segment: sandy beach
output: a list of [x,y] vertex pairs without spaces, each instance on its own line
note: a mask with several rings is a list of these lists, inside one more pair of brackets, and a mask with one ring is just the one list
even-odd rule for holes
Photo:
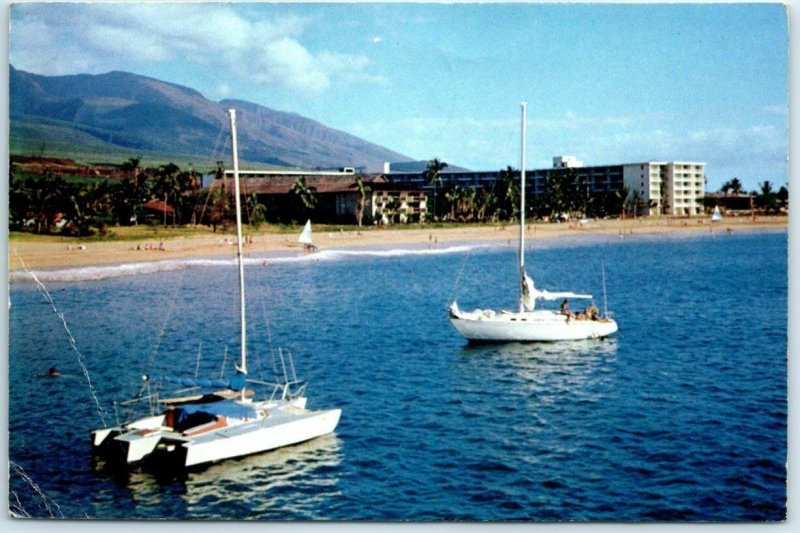
[[[209,234],[160,240],[156,238],[142,242],[122,241],[99,241],[80,244],[64,239],[46,242],[32,236],[17,238],[9,242],[8,251],[9,272],[27,269],[59,269],[85,266],[136,263],[195,257],[210,257],[231,255],[235,252],[231,234]],[[557,239],[563,236],[581,234],[647,234],[732,232],[765,229],[787,229],[788,217],[729,217],[720,222],[711,223],[708,219],[663,219],[593,220],[582,223],[538,223],[527,225],[528,240]],[[352,231],[342,232],[316,231],[314,241],[320,249],[352,249],[357,247],[426,245],[441,246],[451,243],[505,241],[516,241],[518,234],[517,226],[465,226],[442,229],[413,229],[367,228],[360,232]],[[277,252],[303,253],[295,235],[271,233],[255,233],[247,238],[245,253],[249,255]]]

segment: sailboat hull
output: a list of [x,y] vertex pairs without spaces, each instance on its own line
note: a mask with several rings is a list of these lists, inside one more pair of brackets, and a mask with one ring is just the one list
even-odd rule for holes
[[551,311],[536,311],[519,313],[503,312],[499,313],[479,311],[468,313],[453,314],[450,319],[451,323],[459,333],[470,341],[483,342],[549,342],[601,338],[611,335],[619,329],[617,323],[612,319],[590,320],[567,319],[566,315]]

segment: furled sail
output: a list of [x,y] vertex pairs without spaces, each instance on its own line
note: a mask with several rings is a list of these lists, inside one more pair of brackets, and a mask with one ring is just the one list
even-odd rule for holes
[[313,245],[312,238],[311,222],[309,218],[300,236],[299,237],[298,242],[304,244]]
[[536,291],[534,287],[533,281],[523,270],[522,275],[522,304],[526,311],[532,311],[535,305]]
[[531,311],[535,308],[535,299],[552,300],[566,298],[591,299],[593,295],[570,292],[552,292],[545,290],[537,290],[532,279],[523,271],[521,280],[522,286],[522,303],[526,311]]
[[553,300],[563,298],[569,298],[590,299],[594,296],[587,294],[582,294],[571,292],[550,292],[546,290],[542,291],[535,291],[535,298],[538,298],[546,300]]

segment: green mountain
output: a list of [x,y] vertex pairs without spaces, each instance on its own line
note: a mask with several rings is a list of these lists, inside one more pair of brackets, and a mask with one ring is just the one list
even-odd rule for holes
[[308,168],[356,167],[369,171],[382,171],[384,162],[409,162],[410,158],[354,136],[328,127],[295,113],[280,112],[253,103],[235,100],[212,102],[193,89],[126,72],[113,72],[97,75],[43,76],[25,72],[10,66],[10,154],[17,155],[84,156],[111,161],[139,157],[177,162],[181,166],[185,160],[200,165],[230,158],[228,108],[236,108],[240,160],[248,165]]

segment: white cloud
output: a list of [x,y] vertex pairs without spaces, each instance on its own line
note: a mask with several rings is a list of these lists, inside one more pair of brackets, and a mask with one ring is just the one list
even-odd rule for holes
[[319,68],[316,58],[294,39],[284,38],[264,45],[261,56],[256,60],[256,68],[253,74],[255,79],[275,83],[284,83],[293,88],[313,92],[320,92],[328,88],[331,83],[329,77],[324,68]]
[[180,62],[183,68],[199,68],[219,70],[229,77],[229,82],[256,83],[314,94],[327,90],[334,84],[361,83],[388,85],[387,79],[368,73],[369,62],[366,56],[337,53],[329,50],[313,52],[302,44],[303,34],[310,23],[309,19],[294,15],[254,18],[251,11],[245,16],[229,5],[152,3],[111,5],[99,4],[17,4],[12,11],[10,62],[17,68],[43,74],[99,73],[114,70],[146,71],[155,62]]

